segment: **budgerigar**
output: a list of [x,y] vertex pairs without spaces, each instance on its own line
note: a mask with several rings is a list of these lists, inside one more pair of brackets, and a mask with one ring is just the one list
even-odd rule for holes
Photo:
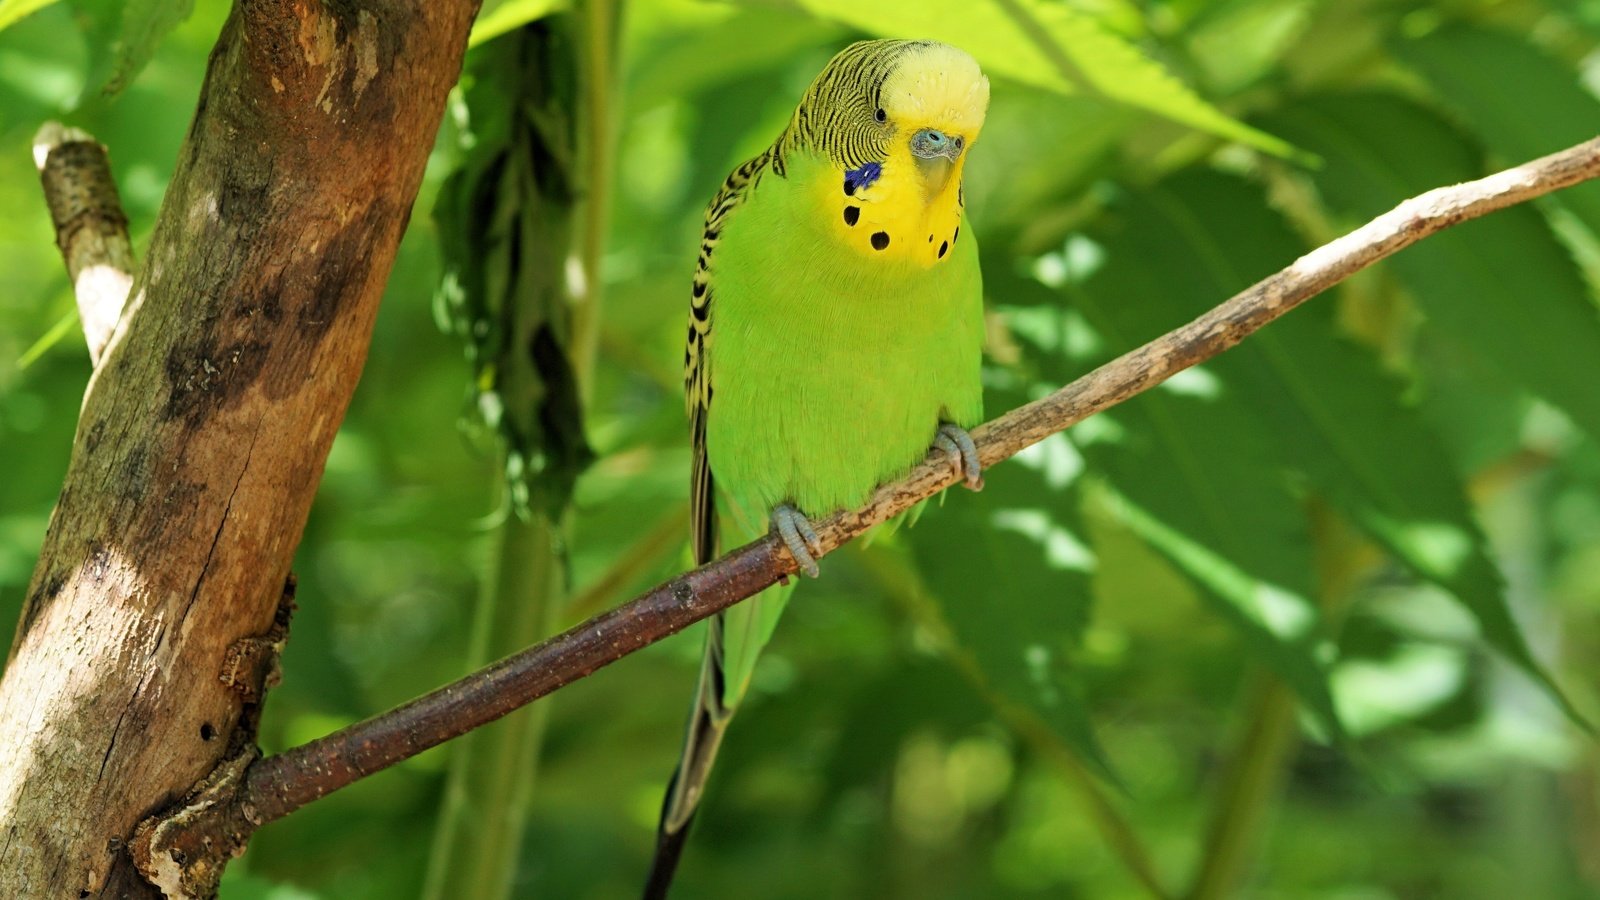
[[[963,211],[962,168],[986,117],[990,86],[971,56],[933,41],[879,40],[852,44],[833,58],[805,93],[788,125],[771,146],[733,171],[708,207],[692,295],[685,364],[693,450],[692,495],[693,550],[698,564],[714,558],[722,531],[729,546],[744,544],[769,527],[779,533],[805,573],[817,575],[815,535],[808,518],[861,504],[876,486],[903,475],[936,446],[946,451],[974,489],[981,484],[977,453],[965,430],[981,417],[980,355],[984,329],[978,252]],[[665,800],[646,898],[664,897],[722,737],[788,596],[787,587],[775,587],[717,617],[711,626],[683,754]]]

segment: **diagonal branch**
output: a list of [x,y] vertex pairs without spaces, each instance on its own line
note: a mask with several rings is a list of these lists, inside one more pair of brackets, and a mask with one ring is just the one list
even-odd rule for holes
[[[281,817],[322,796],[484,724],[742,600],[797,572],[794,559],[770,535],[659,586],[637,599],[399,707],[253,765],[240,779],[233,802],[213,805],[213,821],[191,827],[249,829]],[[1231,348],[1256,330],[1356,272],[1444,228],[1600,175],[1600,138],[1478,180],[1430,191],[1313,251],[1193,321],[1127,353],[1041,399],[1005,414],[972,431],[985,467],[992,466],[1046,438]],[[836,514],[816,525],[823,549],[828,552],[962,479],[941,453],[921,463],[903,480],[880,488],[864,507]]]

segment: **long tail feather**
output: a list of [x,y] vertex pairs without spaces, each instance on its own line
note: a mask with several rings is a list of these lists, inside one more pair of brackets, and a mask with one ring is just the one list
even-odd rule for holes
[[708,777],[733,710],[724,703],[722,658],[723,624],[720,615],[711,624],[694,702],[679,763],[668,787],[658,828],[657,845],[643,896],[645,900],[665,900]]

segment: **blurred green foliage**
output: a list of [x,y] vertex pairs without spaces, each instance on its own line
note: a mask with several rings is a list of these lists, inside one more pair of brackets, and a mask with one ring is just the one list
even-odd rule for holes
[[[1239,839],[1239,895],[1268,898],[1600,898],[1600,753],[1540,681],[1548,675],[1578,711],[1600,712],[1600,317],[1600,185],[1590,184],[1440,234],[1285,318],[1225,356],[1037,447],[992,473],[984,494],[953,493],[914,528],[836,555],[791,608],[726,749],[680,877],[682,897],[1141,897],[1182,894],[1219,836]],[[806,82],[840,45],[866,34],[939,37],[972,47],[995,79],[990,121],[972,157],[966,194],[983,249],[993,333],[986,376],[992,412],[1012,407],[1181,322],[1403,198],[1593,137],[1600,119],[1600,3],[1593,0],[1013,0],[964,4],[641,0],[627,8],[600,351],[585,422],[597,460],[575,485],[569,548],[577,618],[681,569],[687,553],[658,536],[684,518],[688,457],[678,384],[687,289],[704,201],[729,169],[776,136]],[[499,455],[461,427],[483,385],[430,313],[442,270],[433,199],[461,161],[460,116],[448,115],[377,325],[368,367],[334,451],[297,560],[301,607],[261,734],[269,752],[312,738],[461,674],[476,586],[489,569],[501,488]],[[63,473],[88,366],[28,151],[39,123],[62,116],[108,143],[138,247],[144,246],[227,4],[201,0],[180,24],[177,5],[0,0],[0,515],[0,643],[7,640]],[[570,898],[628,897],[641,879],[700,653],[698,633],[653,647],[563,691],[551,717],[515,895]],[[445,780],[446,747],[361,783],[264,830],[228,875],[226,898],[382,898],[415,895]],[[572,3],[506,0],[486,7],[481,42]],[[1293,690],[1303,712],[1289,737],[1263,700],[1275,678]],[[1268,809],[1255,821],[1225,815],[1227,791]]]

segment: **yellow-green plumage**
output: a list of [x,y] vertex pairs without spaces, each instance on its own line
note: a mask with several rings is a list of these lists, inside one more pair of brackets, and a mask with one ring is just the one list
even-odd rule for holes
[[[709,561],[720,543],[736,546],[765,533],[773,508],[783,503],[812,518],[862,503],[876,486],[901,476],[925,456],[943,422],[965,427],[981,420],[980,354],[983,334],[981,283],[976,243],[962,213],[961,168],[984,120],[988,84],[966,53],[935,42],[875,41],[855,44],[840,53],[811,86],[786,131],[771,148],[734,171],[709,207],[693,294],[686,359],[686,386],[694,446],[693,508],[696,561]],[[722,615],[713,625],[685,753],[663,811],[662,848],[647,896],[661,896],[727,720],[740,699],[789,591],[776,587]]]

